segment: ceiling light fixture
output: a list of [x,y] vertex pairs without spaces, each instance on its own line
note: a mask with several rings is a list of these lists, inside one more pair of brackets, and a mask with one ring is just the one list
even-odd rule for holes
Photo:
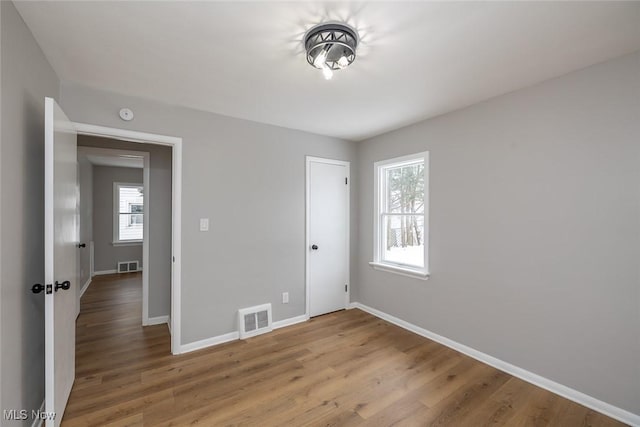
[[358,43],[358,36],[356,31],[351,27],[343,23],[324,23],[312,27],[305,35],[304,41],[307,58],[308,63],[314,67],[322,70],[324,77],[328,80],[332,78],[334,71],[346,68],[353,63],[356,57],[356,50]]

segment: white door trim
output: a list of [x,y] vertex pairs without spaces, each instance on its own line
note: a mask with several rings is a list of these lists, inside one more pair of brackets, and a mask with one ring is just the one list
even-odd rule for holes
[[309,269],[309,250],[310,246],[309,235],[309,228],[310,184],[310,164],[311,162],[346,166],[346,177],[348,181],[347,190],[347,201],[346,205],[347,213],[347,275],[348,278],[347,291],[345,294],[345,308],[349,307],[351,287],[350,276],[350,224],[351,220],[350,213],[350,188],[351,184],[350,169],[350,161],[336,160],[310,156],[306,156],[305,181],[305,288],[306,310],[306,317],[310,318],[310,306]]
[[[108,138],[139,143],[163,145],[172,147],[172,254],[171,305],[170,326],[171,332],[171,348],[172,354],[180,354],[181,310],[181,225],[182,155],[182,138],[178,137],[155,134],[74,122],[77,134]],[[144,247],[149,244],[146,238],[143,247],[143,253],[148,254],[148,246]],[[145,209],[145,219],[144,223],[146,229],[148,222],[146,216],[147,209]],[[143,269],[143,277],[148,269],[146,264]],[[149,181],[145,175],[145,184]],[[148,311],[146,314],[148,319]],[[147,280],[148,287],[148,275]]]

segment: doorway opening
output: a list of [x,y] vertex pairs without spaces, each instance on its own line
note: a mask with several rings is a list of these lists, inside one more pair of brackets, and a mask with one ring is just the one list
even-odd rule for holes
[[[80,307],[80,299],[95,276],[110,274],[142,272],[142,325],[168,323],[170,307],[170,273],[169,256],[163,256],[163,263],[150,263],[149,210],[159,210],[161,216],[154,218],[156,222],[170,223],[170,202],[164,204],[151,199],[150,184],[151,153],[147,151],[134,151],[140,144],[110,140],[80,135],[78,139],[78,158],[80,239],[78,265],[81,288],[78,295],[78,315]],[[154,272],[156,287],[165,288],[166,298],[165,306],[154,309],[165,313],[160,316],[149,316],[149,280],[151,267],[165,272]],[[154,176],[162,167],[163,162],[170,171],[171,151],[167,146],[154,151]],[[164,236],[153,236],[158,242],[152,251],[158,259],[157,252],[171,252],[170,231],[166,231]],[[171,192],[170,176],[165,179],[155,176],[155,192]],[[107,146],[119,148],[101,148]]]
[[[118,258],[106,258],[108,268],[101,270],[105,264],[98,264],[96,240],[93,235],[93,253],[90,243],[84,242],[90,259],[88,264],[84,258],[84,269],[88,269],[90,274],[105,272],[109,273],[118,271],[116,260],[135,267],[136,255],[142,253],[140,266],[142,271],[142,324],[146,326],[167,323],[171,334],[171,354],[180,354],[180,333],[181,199],[181,172],[182,138],[83,124],[73,123],[78,135],[78,153],[85,152],[99,162],[99,157],[108,154],[118,157],[121,166],[129,167],[131,171],[142,170],[142,186],[139,179],[116,179],[105,173],[109,185],[106,189],[107,195],[101,194],[101,198],[111,200],[110,207],[103,212],[112,220],[113,226],[102,232],[108,239],[107,245],[102,246],[103,252],[119,252]],[[141,197],[136,199],[138,190]],[[140,227],[143,234],[140,240]],[[136,176],[134,172],[128,176]]]

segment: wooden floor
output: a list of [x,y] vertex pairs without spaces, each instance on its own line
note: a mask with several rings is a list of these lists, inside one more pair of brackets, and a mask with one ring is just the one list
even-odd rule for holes
[[337,312],[244,341],[238,341],[179,356],[171,356],[169,334],[166,324],[141,328],[141,278],[140,274],[96,277],[83,298],[77,325],[77,376],[63,421],[64,426],[127,426],[200,425],[311,426],[392,425],[415,426],[437,425],[466,426],[499,425],[611,426],[621,424],[604,416],[358,310]]

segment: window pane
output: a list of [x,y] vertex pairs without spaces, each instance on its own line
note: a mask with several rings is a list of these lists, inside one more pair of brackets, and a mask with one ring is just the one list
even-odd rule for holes
[[143,240],[143,224],[142,215],[138,214],[119,214],[119,240]]
[[384,227],[382,231],[383,239],[382,255],[384,261],[419,267],[424,267],[424,215],[391,215],[382,215],[382,226]]
[[386,169],[385,177],[386,181],[386,213],[424,213],[424,162],[413,164],[390,168]]
[[143,194],[142,187],[124,186],[119,186],[119,213],[139,213],[143,212],[144,200]]

